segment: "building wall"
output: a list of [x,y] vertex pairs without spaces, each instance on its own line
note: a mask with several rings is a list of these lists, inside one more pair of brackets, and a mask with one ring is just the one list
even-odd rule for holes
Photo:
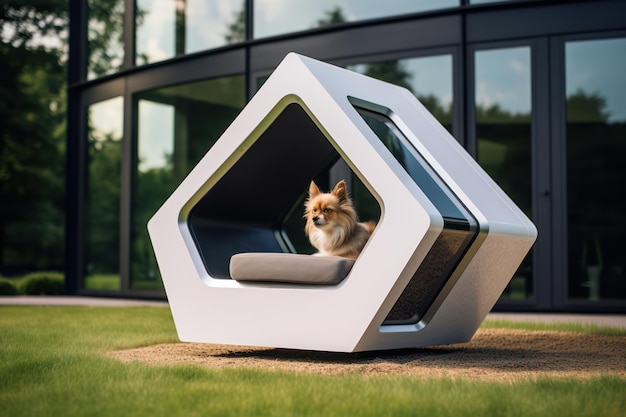
[[[435,1],[429,2],[321,1],[265,1],[197,2],[193,0],[140,0],[133,15],[133,1],[73,0],[71,4],[68,175],[68,214],[66,276],[69,292],[84,294],[161,297],[165,296],[144,224],[232,120],[288,51],[293,51],[408,87],[536,223],[540,237],[496,307],[511,310],[626,311],[626,244],[620,238],[626,231],[626,205],[620,197],[626,177],[626,85],[622,77],[626,68],[626,1]],[[378,213],[378,206],[354,177],[352,192],[366,216]]]

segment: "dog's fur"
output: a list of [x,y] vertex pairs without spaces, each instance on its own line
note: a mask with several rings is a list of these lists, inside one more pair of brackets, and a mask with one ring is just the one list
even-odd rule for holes
[[330,193],[322,193],[316,184],[311,180],[308,198],[305,203],[305,214],[306,222],[305,231],[312,245],[319,251],[316,255],[337,256],[356,259],[365,245],[376,225],[374,222],[360,223],[358,217],[347,191],[345,180],[340,180]]

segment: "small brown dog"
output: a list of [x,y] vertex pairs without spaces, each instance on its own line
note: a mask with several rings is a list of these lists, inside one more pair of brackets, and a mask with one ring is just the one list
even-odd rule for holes
[[360,223],[352,202],[348,194],[345,181],[341,179],[330,193],[322,193],[316,184],[312,180],[309,187],[309,195],[305,205],[305,214],[306,222],[305,231],[312,245],[319,251],[316,255],[337,256],[356,259],[365,245],[376,225],[374,222]]

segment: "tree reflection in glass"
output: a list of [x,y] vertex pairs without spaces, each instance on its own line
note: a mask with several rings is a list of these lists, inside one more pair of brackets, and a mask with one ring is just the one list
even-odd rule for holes
[[135,168],[133,193],[131,247],[131,287],[137,289],[154,289],[162,286],[160,277],[146,227],[148,221],[184,178],[221,135],[245,104],[245,85],[243,76],[233,76],[144,92],[138,95],[137,158]]
[[88,72],[88,78],[90,79],[113,73],[121,69],[123,63],[124,53],[124,14],[125,12],[123,0],[87,0],[89,13],[88,18],[88,56],[87,60]]
[[259,38],[304,30],[346,22],[350,22],[420,12],[456,7],[460,5],[460,0],[398,0],[390,2],[375,0],[319,0],[315,1],[303,0],[278,1],[274,0],[254,0],[254,38]]
[[246,25],[245,0],[227,0],[216,2],[209,2],[202,0],[136,0],[136,60],[137,66],[167,59],[180,55],[205,50],[245,40]]
[[566,83],[567,105],[566,136],[567,141],[568,265],[569,287],[568,296],[572,299],[626,299],[626,242],[623,237],[626,232],[626,203],[622,195],[626,182],[626,85],[623,78],[626,73],[626,38],[575,42],[566,43]]
[[448,131],[452,131],[453,82],[452,69],[452,55],[437,55],[376,62],[349,66],[348,69],[409,89]]
[[[477,160],[484,169],[526,214],[532,219],[531,158],[531,62],[529,46],[512,48],[478,51],[475,55],[476,76],[475,84]],[[514,299],[530,299],[533,295],[532,251],[523,262],[503,294],[503,298]]]
[[123,98],[117,97],[91,105],[89,109],[88,154],[88,163],[86,199],[85,240],[85,275],[84,288],[102,290],[119,290],[121,285],[119,267],[120,195],[121,173],[121,150],[123,111]]

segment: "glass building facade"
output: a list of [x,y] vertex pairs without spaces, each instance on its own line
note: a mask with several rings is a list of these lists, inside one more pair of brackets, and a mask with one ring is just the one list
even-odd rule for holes
[[[497,304],[496,309],[536,311],[626,312],[626,239],[626,202],[621,196],[626,177],[626,2],[613,0],[572,1],[398,0],[384,2],[369,0],[70,0],[70,38],[68,107],[66,273],[67,291],[75,294],[165,298],[145,223],[213,144],[285,55],[293,51],[403,86],[413,92],[536,224],[540,237]],[[327,176],[346,175],[365,217],[380,215],[380,209],[362,184],[339,162]],[[294,215],[292,228],[297,235],[299,216]]]

